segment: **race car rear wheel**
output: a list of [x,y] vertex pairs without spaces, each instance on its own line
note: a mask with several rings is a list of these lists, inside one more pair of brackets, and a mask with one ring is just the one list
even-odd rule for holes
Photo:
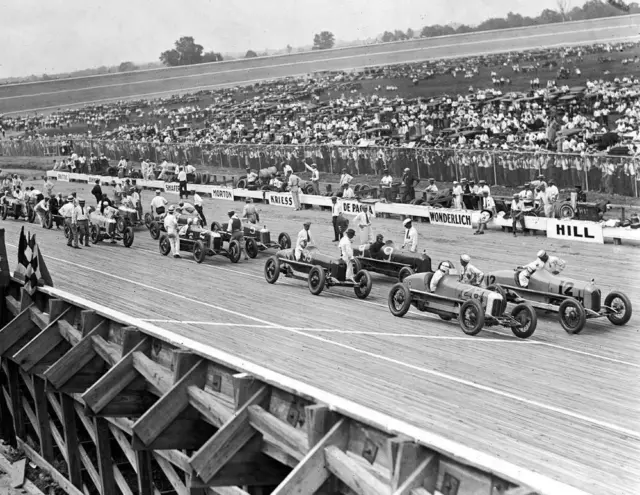
[[534,308],[529,303],[521,303],[514,307],[511,313],[512,317],[520,322],[522,326],[512,327],[512,331],[515,336],[522,339],[528,338],[532,336],[537,326],[537,315]]
[[568,334],[577,334],[581,332],[586,322],[586,312],[580,303],[576,300],[572,298],[567,298],[559,305],[559,319],[562,326]]
[[123,243],[125,247],[130,248],[134,241],[134,231],[132,227],[126,227],[123,233]]
[[354,285],[354,291],[356,295],[359,299],[366,299],[370,293],[372,288],[372,278],[369,272],[365,270],[361,270],[356,273],[354,277],[358,285]]
[[34,223],[36,218],[36,214],[34,209],[29,207],[27,209],[27,219],[29,223]]
[[314,295],[319,295],[323,291],[325,284],[326,280],[326,276],[324,270],[316,266],[314,266],[309,273],[308,278],[308,284],[310,292]]
[[506,311],[507,307],[507,294],[505,290],[501,286],[496,284],[492,284],[487,287],[487,291],[488,290],[498,293],[502,298],[502,303],[499,314],[501,315]]
[[604,305],[610,307],[616,310],[616,314],[609,314],[607,317],[611,323],[618,326],[626,324],[630,319],[632,315],[632,304],[628,297],[624,293],[614,291],[614,292],[609,293],[605,299]]
[[145,226],[149,229],[152,222],[153,222],[153,218],[151,214],[150,213],[146,213],[144,216],[144,220]]
[[281,249],[287,249],[291,248],[291,239],[290,237],[287,233],[283,232],[278,236],[278,243]]
[[124,233],[126,226],[126,222],[124,218],[122,217],[118,217],[116,220],[116,229],[118,233]]
[[403,282],[405,278],[415,273],[413,269],[405,266],[406,267],[401,268],[401,269],[398,274],[398,278],[399,282]]
[[354,274],[356,274],[362,270],[363,269],[362,264],[360,260],[356,258],[355,257],[352,261]]
[[388,304],[390,312],[397,317],[402,317],[407,313],[411,306],[412,298],[410,291],[403,283],[396,283],[391,289],[388,296]]
[[228,253],[229,258],[232,263],[236,263],[240,260],[241,254],[241,247],[238,241],[234,239],[229,242]]
[[266,261],[264,269],[265,278],[268,283],[273,284],[278,280],[280,273],[280,259],[276,256],[272,256]]
[[43,227],[47,229],[51,229],[53,225],[53,216],[51,212],[49,211],[45,211],[44,218],[44,222]]
[[161,254],[165,256],[167,256],[171,251],[171,244],[168,236],[163,234],[160,238],[159,243],[159,249]]
[[99,228],[95,225],[91,225],[90,228],[90,238],[93,244],[97,244],[100,240],[100,233]]
[[253,259],[254,259],[258,256],[259,250],[257,244],[254,239],[250,237],[246,237],[245,244],[246,251],[248,256]]
[[4,220],[7,218],[8,214],[8,206],[6,205],[2,205],[1,217],[3,221]]
[[469,299],[463,303],[460,309],[459,318],[458,317],[459,324],[464,333],[471,336],[478,334],[483,328],[485,320],[484,310],[481,304],[477,300]]
[[559,217],[562,219],[570,219],[574,217],[575,215],[575,211],[572,205],[570,204],[564,204],[560,207],[559,212]]
[[149,232],[152,239],[157,240],[160,236],[160,227],[158,223],[156,222],[152,222],[149,227]]
[[214,232],[221,231],[222,229],[222,227],[219,222],[213,221],[210,226],[210,230]]
[[206,254],[205,248],[203,242],[198,240],[194,243],[193,250],[193,254],[194,258],[197,263],[201,263],[205,260]]

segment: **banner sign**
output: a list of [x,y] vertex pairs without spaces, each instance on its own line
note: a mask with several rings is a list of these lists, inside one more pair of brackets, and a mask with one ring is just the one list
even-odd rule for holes
[[266,192],[266,198],[269,202],[271,204],[287,207],[294,207],[293,201],[291,193]]
[[234,201],[233,189],[219,186],[210,186],[210,193],[212,198],[226,200],[230,201]]
[[429,209],[429,222],[436,225],[442,225],[472,229],[472,216],[471,212],[461,210],[431,209]]
[[375,203],[361,203],[356,200],[350,200],[340,200],[341,205],[342,204],[345,214],[353,215],[357,215],[361,212],[366,211],[369,216],[374,217],[376,216],[375,211]]
[[96,180],[102,181],[103,180],[102,176],[96,175],[88,175],[87,179],[88,183],[95,183]]
[[178,194],[179,192],[179,183],[165,183],[165,192]]
[[582,242],[604,244],[604,239],[602,225],[598,223],[572,220],[563,220],[547,218],[547,237],[556,239],[569,240],[574,240]]
[[70,180],[70,178],[69,173],[65,172],[57,172],[56,177],[57,180],[60,181],[69,182]]

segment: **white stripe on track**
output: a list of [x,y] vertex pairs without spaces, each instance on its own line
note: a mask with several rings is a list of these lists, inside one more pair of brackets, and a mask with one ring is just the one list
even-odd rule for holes
[[90,271],[109,277],[173,296],[177,298],[191,301],[195,303],[262,323],[274,329],[281,330],[322,342],[329,345],[339,347],[372,358],[445,380],[493,395],[504,398],[543,410],[578,420],[624,435],[640,439],[640,433],[618,425],[586,416],[564,408],[550,405],[534,400],[521,397],[515,394],[444,373],[408,363],[386,356],[354,347],[350,345],[341,343],[302,331],[291,329],[247,315],[178,294],[119,276],[77,263],[47,255],[43,255],[44,257],[79,268],[83,270]]

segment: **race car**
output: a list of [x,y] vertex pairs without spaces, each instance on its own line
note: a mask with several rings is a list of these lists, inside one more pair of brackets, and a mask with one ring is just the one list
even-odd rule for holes
[[[124,246],[128,248],[133,244],[134,238],[134,233],[133,228],[128,226],[121,233],[117,229],[117,218],[108,218],[93,209],[94,208],[90,206],[88,215],[89,219],[89,232],[92,243],[96,244],[101,241],[109,239],[116,241],[122,241]],[[65,225],[65,237],[68,237],[68,226]]]
[[363,269],[373,272],[396,278],[401,282],[408,276],[417,273],[431,272],[431,258],[424,253],[412,253],[408,251],[403,251],[396,248],[392,241],[388,241],[382,250],[384,254],[384,259],[372,258],[369,249],[369,245],[361,246],[353,249],[354,255],[354,271],[358,272]]
[[533,273],[526,288],[520,287],[519,276],[522,268],[509,270],[501,270],[485,274],[488,285],[496,285],[507,301],[524,299],[537,309],[558,312],[560,322],[565,331],[571,334],[576,334],[582,331],[588,319],[603,317],[608,318],[611,323],[618,326],[627,324],[632,315],[632,307],[630,299],[623,293],[616,291],[609,293],[601,304],[602,293],[593,282],[578,281],[561,274],[553,274],[541,268]]
[[446,321],[456,318],[464,333],[472,336],[477,334],[486,326],[500,325],[509,328],[517,338],[525,339],[533,335],[537,325],[537,316],[533,307],[525,302],[521,302],[514,307],[510,314],[505,311],[507,303],[500,291],[477,287],[459,282],[455,271],[451,271],[440,280],[434,292],[429,288],[434,273],[430,272],[411,275],[405,278],[403,282],[395,284],[391,289],[388,296],[388,305],[391,313],[398,318],[404,316],[413,304],[419,311],[434,313]]
[[266,260],[264,271],[267,283],[273,284],[277,281],[281,273],[288,277],[307,281],[310,292],[314,295],[319,295],[323,290],[332,287],[352,287],[358,299],[366,299],[372,290],[372,277],[365,269],[354,274],[355,283],[346,279],[347,264],[343,260],[319,253],[315,247],[304,251],[301,260],[295,260],[294,249],[281,250]]
[[[270,248],[282,250],[291,248],[291,238],[285,231],[279,234],[277,243],[271,241],[270,232],[265,226],[261,229],[256,224],[244,224],[244,236],[247,241],[247,253],[251,258],[255,258],[260,251],[264,251]],[[229,222],[217,222],[213,221],[211,225],[211,231],[226,231]],[[250,243],[248,239],[253,239],[254,243]]]
[[[149,232],[152,239],[157,240],[160,236],[162,232],[166,232],[164,225],[164,215],[163,215],[157,219],[151,222],[149,226]],[[199,216],[196,214],[181,214],[177,216],[178,221],[178,225],[187,225],[189,219],[193,220],[197,218],[199,222]]]
[[0,205],[1,210],[0,215],[3,221],[10,215],[16,220],[20,219],[24,219],[30,223],[35,222],[36,214],[34,208],[30,203],[25,204],[16,198],[4,196]]
[[[226,257],[233,263],[237,263],[241,255],[240,243],[236,240],[231,240],[228,245],[227,249],[223,249],[223,238],[219,233],[210,231],[198,226],[189,225],[185,232],[182,228],[179,234],[179,247],[180,251],[188,251],[193,253],[194,258],[197,263],[201,263],[205,260],[206,256],[213,256],[218,255]],[[167,256],[171,251],[171,245],[167,234],[161,234],[159,242],[159,248],[162,255]]]
[[139,210],[122,205],[118,206],[118,213],[116,219],[116,228],[119,233],[123,233],[126,227],[135,227],[141,224],[140,212]]

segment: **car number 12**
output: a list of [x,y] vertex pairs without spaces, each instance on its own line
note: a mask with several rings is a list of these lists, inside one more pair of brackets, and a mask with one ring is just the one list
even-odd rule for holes
[[561,282],[559,285],[559,294],[569,296],[569,297],[573,297],[573,290],[574,284],[570,282]]

